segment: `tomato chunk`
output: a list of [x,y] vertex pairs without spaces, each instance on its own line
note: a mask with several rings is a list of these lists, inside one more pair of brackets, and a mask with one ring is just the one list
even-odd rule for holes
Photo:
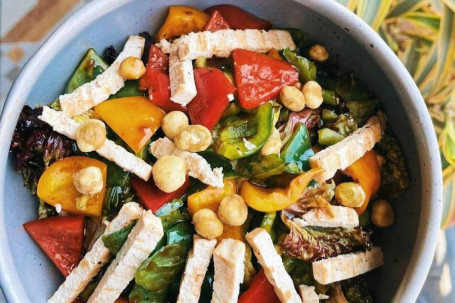
[[210,18],[209,19],[204,27],[203,31],[208,31],[215,32],[218,30],[225,29],[229,29],[231,28],[228,23],[222,16],[218,10],[214,10],[211,14]]
[[56,266],[64,276],[68,276],[72,269],[77,265],[80,260],[83,246],[84,228],[84,216],[61,216],[42,219],[29,222],[23,225],[27,232],[31,237]]
[[197,95],[193,99],[187,106],[190,119],[192,124],[200,124],[206,126],[210,131],[217,124],[229,104],[228,95],[234,93],[236,89],[230,82],[221,70],[213,68],[196,68],[194,71],[194,77],[197,91]]
[[147,66],[149,68],[158,70],[163,71],[167,71],[169,66],[169,60],[168,55],[164,53],[161,49],[154,45],[151,45],[149,53],[148,61]]
[[270,57],[266,55],[251,51],[242,49],[235,49],[232,54],[234,66],[235,81],[237,88],[239,101],[241,106],[246,109],[250,109],[258,107],[262,103],[268,101],[274,98],[279,94],[282,87],[295,84],[299,78],[298,72],[290,63]]
[[137,177],[132,177],[132,187],[138,197],[140,203],[145,207],[155,212],[161,208],[165,204],[173,200],[181,197],[186,191],[189,188],[190,182],[189,178],[179,189],[175,191],[170,193],[166,193],[158,189],[152,178],[147,182]]
[[275,292],[272,284],[268,281],[266,277],[263,269],[261,269],[256,275],[253,279],[251,283],[249,288],[241,295],[238,301],[240,303],[251,303],[255,302],[268,303],[279,303],[280,301]]
[[206,13],[211,14],[216,10],[218,10],[222,16],[233,29],[258,29],[267,30],[271,28],[271,23],[256,16],[236,6],[232,5],[224,4],[209,7],[205,11]]

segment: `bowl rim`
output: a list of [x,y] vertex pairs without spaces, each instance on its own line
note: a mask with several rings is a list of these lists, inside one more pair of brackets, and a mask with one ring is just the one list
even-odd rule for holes
[[[106,0],[102,1],[92,1],[77,10],[59,25],[29,60],[19,74],[9,92],[2,111],[0,121],[0,157],[7,160],[12,131],[16,123],[18,114],[35,83],[26,79],[35,78],[44,70],[55,55],[61,51],[71,40],[97,20],[118,8],[137,0]],[[431,155],[422,171],[430,172],[429,176],[422,173],[421,179],[422,189],[422,200],[427,201],[421,205],[418,232],[420,241],[416,241],[405,275],[394,297],[392,302],[414,302],[420,291],[430,268],[436,247],[442,211],[442,172],[436,135],[434,131],[426,131],[424,136],[425,146],[421,146],[421,154]],[[375,61],[381,64],[396,81],[395,86],[403,88],[405,92],[414,102],[407,104],[407,117],[418,117],[422,130],[433,130],[433,125],[424,101],[414,81],[402,63],[378,34],[354,13],[335,1],[305,0],[291,0],[310,8],[327,18],[335,19],[341,28],[348,27],[351,35],[355,40],[361,41],[368,37],[368,41],[376,47],[368,52]],[[2,198],[0,202],[0,284],[8,302],[25,302],[29,299],[18,274],[8,243],[8,237],[5,226],[4,202]],[[1,161],[0,166],[0,180],[5,179],[7,161]],[[4,198],[4,183],[0,182],[0,197]]]

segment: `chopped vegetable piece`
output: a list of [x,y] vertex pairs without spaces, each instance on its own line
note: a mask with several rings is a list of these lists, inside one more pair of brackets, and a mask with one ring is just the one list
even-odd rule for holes
[[287,48],[283,50],[283,54],[286,59],[287,60],[292,64],[297,67],[299,76],[301,82],[305,83],[309,81],[316,81],[316,65],[308,59],[304,57],[298,55],[294,52],[293,52],[288,48]]
[[23,225],[27,232],[57,267],[63,275],[67,276],[79,262],[82,253],[84,233],[84,216],[62,216],[36,220],[26,223]]
[[249,288],[239,297],[239,303],[252,303],[256,302],[267,303],[279,303],[280,301],[275,292],[272,284],[268,280],[262,268],[254,277],[251,283]]
[[187,106],[190,119],[193,124],[199,124],[204,126],[211,130],[218,123],[229,103],[229,95],[234,93],[236,89],[219,69],[211,68],[196,68],[194,71],[194,77],[196,85],[197,94]]
[[319,130],[318,131],[318,144],[324,146],[328,146],[333,145],[339,142],[345,138],[344,136],[337,132],[329,128],[323,128]]
[[154,105],[145,97],[128,97],[118,99],[108,100],[95,107],[95,110],[101,117],[136,153],[140,152],[143,147],[159,127],[164,116],[164,112]]
[[[72,213],[93,216],[98,216],[101,214],[105,192],[106,184],[107,166],[102,162],[91,158],[80,156],[68,157],[56,162],[52,165],[44,172],[39,181],[37,190],[37,194],[40,199],[53,206],[60,205],[62,210]],[[101,170],[103,177],[103,187],[101,191],[89,198],[84,209],[78,209],[76,201],[81,195],[77,190],[74,184],[73,175],[82,169],[91,166],[97,167]]]
[[209,15],[197,9],[187,6],[171,6],[167,17],[165,21],[159,30],[156,36],[156,40],[160,41],[163,39],[168,39],[179,36],[187,34],[191,32],[197,32],[202,30],[209,19]]
[[281,151],[280,156],[288,167],[291,164],[296,166],[300,172],[305,171],[309,169],[308,158],[314,155],[311,144],[311,139],[307,128],[304,123],[298,123],[295,129],[293,134]]
[[247,205],[258,211],[266,212],[270,212],[282,210],[288,207],[292,204],[296,202],[303,193],[312,179],[317,175],[322,172],[322,169],[312,169],[294,178],[286,188],[263,188],[253,185],[246,180],[243,184],[240,193]]
[[210,7],[205,10],[208,14],[212,14],[215,10],[219,11],[222,16],[227,22],[231,28],[236,29],[261,29],[266,30],[271,28],[271,24],[267,21],[260,18],[238,7],[233,5],[223,4],[215,5]]
[[339,101],[336,96],[335,91],[331,90],[325,90],[323,89],[322,91],[323,103],[334,106],[337,105],[338,105]]
[[158,210],[164,205],[172,200],[180,198],[186,191],[189,187],[190,183],[189,179],[177,190],[173,192],[169,193],[163,192],[157,188],[152,178],[147,182],[137,177],[133,177],[131,181],[132,187],[136,194],[141,204],[148,209],[152,210],[154,213]]
[[237,159],[246,157],[255,153],[262,148],[272,132],[273,126],[273,118],[274,114],[272,102],[267,102],[259,107],[253,116],[248,116],[244,118],[234,117],[224,120],[220,125],[219,129],[215,131],[219,137],[215,139],[214,146],[216,152],[221,155],[229,159]]
[[364,190],[365,194],[365,202],[359,207],[355,208],[358,214],[362,214],[366,209],[371,198],[373,196],[378,192],[381,182],[381,173],[379,165],[374,151],[372,150],[366,152],[365,155],[346,168],[343,173],[350,177],[360,184]]
[[147,63],[146,67],[152,69],[158,70],[160,71],[167,72],[169,67],[169,59],[168,55],[163,52],[160,48],[154,45],[151,45],[150,49]]
[[115,255],[119,252],[127,238],[129,234],[133,228],[135,226],[136,222],[132,222],[132,223],[119,230],[107,235],[103,235],[102,238],[105,247],[109,249],[111,254]]
[[219,204],[224,197],[230,196],[236,193],[236,184],[234,179],[223,179],[224,187],[214,187],[210,186],[203,190],[193,194],[188,197],[188,212],[192,215],[197,211],[204,208],[208,208],[216,212],[218,210]]
[[246,109],[256,108],[261,104],[274,98],[280,93],[282,87],[295,84],[298,80],[298,73],[291,64],[287,62],[269,57],[269,56],[255,52],[242,49],[237,49],[232,52],[235,80],[238,91],[238,96],[241,106]]
[[229,29],[231,28],[228,23],[223,17],[218,10],[214,10],[211,13],[210,17],[203,29],[203,31],[209,31],[214,32],[221,29]]

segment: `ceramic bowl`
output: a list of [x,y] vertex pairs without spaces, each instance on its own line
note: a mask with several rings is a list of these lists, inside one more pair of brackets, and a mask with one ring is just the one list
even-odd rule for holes
[[[353,71],[366,83],[378,98],[387,115],[391,127],[402,146],[411,179],[411,186],[394,202],[396,222],[380,234],[385,257],[385,265],[371,274],[373,293],[379,302],[414,302],[426,278],[434,253],[440,220],[441,208],[442,182],[439,152],[431,121],[422,98],[411,77],[398,59],[376,33],[352,13],[334,1],[324,0],[252,0],[246,1],[234,0],[229,2],[271,21],[277,27],[283,26],[303,29],[307,34],[307,39],[325,45],[344,71]],[[37,200],[23,186],[21,175],[13,171],[11,158],[8,154],[9,145],[18,116],[24,104],[35,105],[49,103],[61,93],[67,80],[87,49],[92,47],[100,52],[111,44],[120,49],[128,35],[147,30],[154,33],[165,19],[170,1],[164,0],[109,0],[90,2],[70,17],[56,30],[36,53],[21,72],[10,92],[1,117],[0,134],[0,158],[6,159],[0,163],[0,234],[0,268],[1,286],[10,303],[45,302],[63,281],[63,277],[34,243],[24,230],[21,224],[37,218]],[[203,8],[224,1],[220,0],[174,0],[174,4],[183,4]]]

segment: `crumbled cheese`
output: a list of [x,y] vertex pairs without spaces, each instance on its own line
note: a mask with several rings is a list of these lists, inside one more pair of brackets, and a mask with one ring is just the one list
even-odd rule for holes
[[245,138],[243,138],[244,146],[249,150],[253,150],[257,148],[257,146],[251,142],[249,141]]

